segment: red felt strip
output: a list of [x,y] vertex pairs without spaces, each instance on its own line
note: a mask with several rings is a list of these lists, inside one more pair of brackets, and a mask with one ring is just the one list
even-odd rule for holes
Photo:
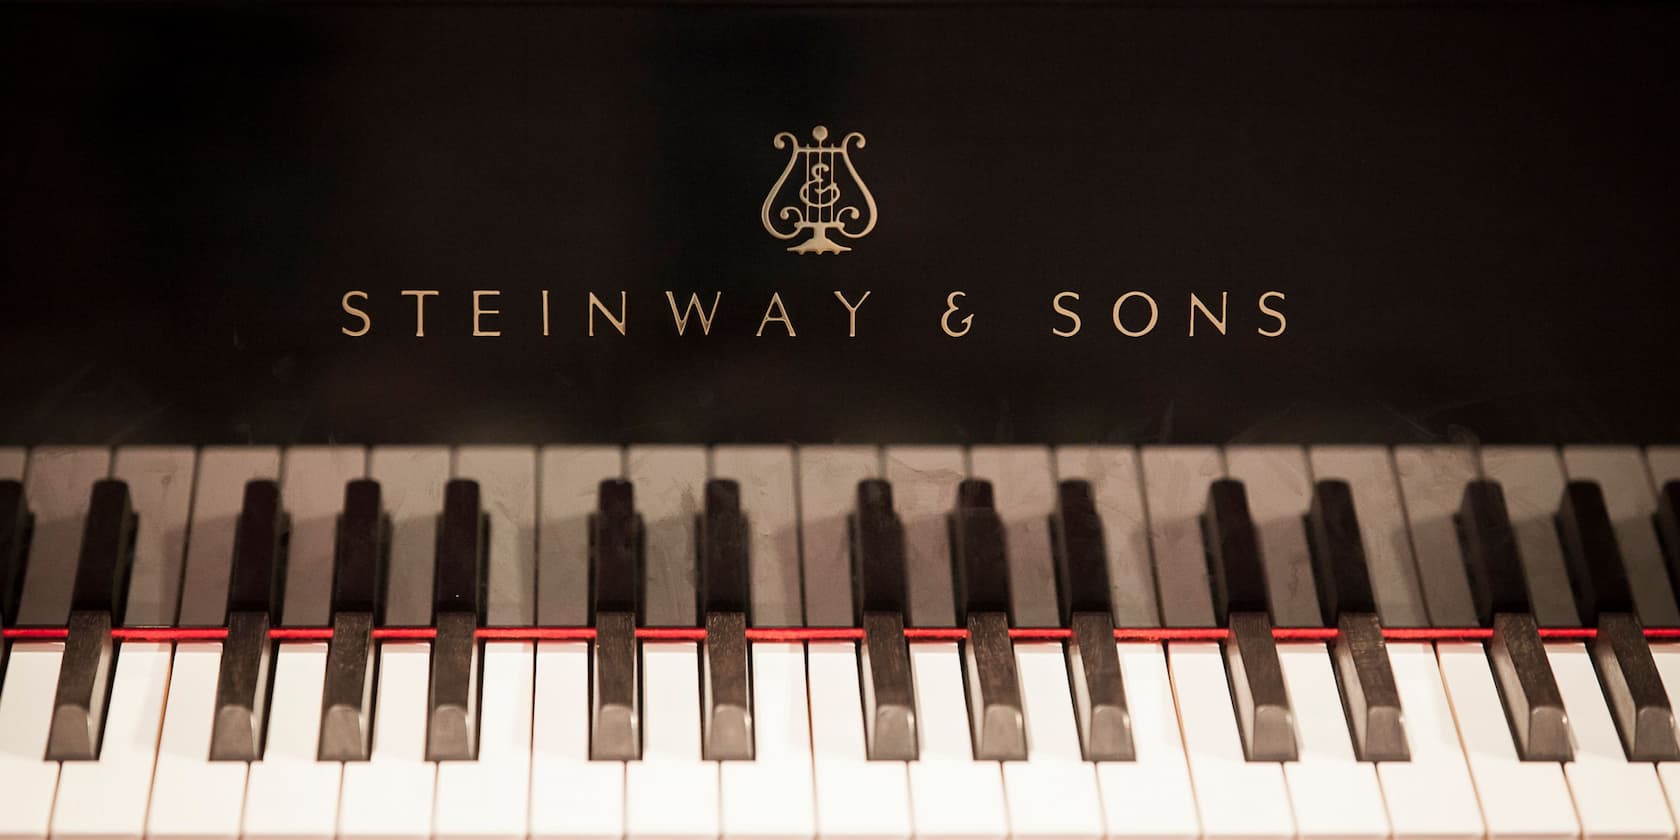
[[903,635],[907,641],[960,641],[965,640],[969,637],[965,628],[906,628]]
[[744,634],[749,641],[768,642],[833,641],[856,641],[865,639],[864,631],[860,628],[748,628]]
[[377,640],[431,640],[436,638],[436,629],[427,627],[405,627],[403,628],[374,628],[371,633],[371,638]]
[[1318,642],[1335,640],[1339,632],[1334,628],[1275,628],[1273,632],[1274,640],[1279,641],[1313,641]]
[[1066,628],[1012,628],[1009,632],[1009,637],[1014,640],[1028,641],[1041,640],[1062,640],[1071,638],[1071,630]]
[[1228,632],[1222,628],[1117,628],[1114,633],[1116,639],[1122,641],[1213,641],[1226,639]]
[[333,628],[272,628],[269,632],[270,639],[280,641],[324,641],[331,640],[333,636]]
[[6,628],[0,631],[0,637],[11,640],[62,640],[67,638],[67,628]]
[[635,634],[638,639],[657,641],[703,641],[706,637],[706,632],[704,628],[689,628],[666,627],[662,628],[637,628]]
[[205,627],[201,628],[112,628],[111,638],[116,641],[139,642],[172,642],[219,641],[226,640],[228,632],[226,628]]
[[480,639],[526,641],[566,641],[593,640],[596,636],[596,629],[587,627],[497,627],[493,628],[479,628],[474,635]]

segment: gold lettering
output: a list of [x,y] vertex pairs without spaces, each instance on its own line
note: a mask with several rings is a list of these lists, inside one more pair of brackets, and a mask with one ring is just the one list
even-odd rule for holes
[[1077,334],[1082,326],[1082,321],[1079,315],[1075,312],[1062,306],[1061,301],[1065,298],[1069,298],[1074,301],[1078,301],[1080,297],[1078,293],[1071,291],[1063,291],[1053,297],[1053,308],[1058,314],[1070,319],[1072,323],[1071,329],[1065,331],[1057,328],[1052,329],[1053,334],[1060,337],[1070,337]]
[[961,337],[967,334],[971,327],[973,315],[963,315],[961,321],[962,329],[958,331],[952,329],[950,320],[952,315],[957,313],[959,306],[957,299],[966,296],[966,292],[958,291],[953,291],[946,298],[947,307],[941,318],[941,327],[944,333],[951,337]]
[[627,315],[627,292],[620,291],[620,307],[616,318],[596,296],[593,292],[589,293],[589,313],[588,336],[595,337],[595,314],[597,310],[603,314],[620,335],[625,335]]
[[1191,296],[1191,309],[1189,329],[1189,336],[1195,336],[1196,311],[1200,311],[1206,318],[1218,331],[1222,335],[1226,334],[1227,302],[1228,292],[1221,292],[1221,308],[1219,316],[1215,318],[1211,312],[1193,292]]
[[721,292],[715,292],[712,309],[708,311],[701,306],[697,294],[691,294],[689,301],[679,313],[673,292],[666,291],[679,336],[684,334],[689,316],[697,310],[704,335],[709,335],[710,326],[721,297]]
[[[1112,312],[1112,319],[1115,326],[1121,333],[1129,337],[1138,337],[1146,335],[1155,328],[1158,318],[1158,308],[1156,303],[1149,294],[1139,291],[1131,291],[1120,296],[1115,302]],[[1135,297],[1140,298],[1148,305],[1150,314],[1148,321],[1142,329],[1136,331],[1127,328],[1121,319],[1121,310],[1125,303]]]
[[856,338],[856,323],[857,311],[870,295],[872,291],[865,291],[862,297],[856,304],[850,303],[841,291],[835,290],[834,295],[848,311],[849,321],[848,337]]
[[359,298],[364,301],[368,299],[368,295],[365,291],[353,290],[345,293],[340,302],[345,313],[359,318],[362,324],[359,330],[353,330],[347,327],[341,327],[341,331],[345,336],[358,337],[364,336],[371,330],[371,319],[367,313],[351,304],[352,298]]
[[486,330],[482,328],[482,315],[496,315],[500,314],[499,310],[481,308],[482,299],[488,297],[497,297],[501,294],[499,290],[473,290],[473,337],[494,337],[502,335],[499,330]]
[[788,336],[792,337],[796,335],[794,327],[778,294],[774,292],[757,332],[756,336],[762,336],[766,325],[773,321],[781,322],[786,329]]
[[550,294],[549,290],[545,289],[541,291],[542,311],[542,335],[547,338],[550,334],[550,309],[549,304]]
[[1277,291],[1268,291],[1261,295],[1259,301],[1259,308],[1261,312],[1274,318],[1277,322],[1276,330],[1268,330],[1264,328],[1256,329],[1259,334],[1266,337],[1276,337],[1282,335],[1287,330],[1287,321],[1283,314],[1278,310],[1268,307],[1267,300],[1274,297],[1279,301],[1283,301],[1285,297],[1284,293]]
[[416,337],[424,337],[424,307],[426,298],[439,295],[438,290],[402,290],[401,295],[415,297],[416,309]]

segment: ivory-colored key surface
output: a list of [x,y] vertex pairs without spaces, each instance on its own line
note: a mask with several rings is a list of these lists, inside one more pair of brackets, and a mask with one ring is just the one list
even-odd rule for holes
[[1675,829],[1665,794],[1652,762],[1629,762],[1604,697],[1594,664],[1585,646],[1579,643],[1547,643],[1546,651],[1563,700],[1575,743],[1574,760],[1563,765],[1584,837],[1635,837],[1662,838],[1672,836]]
[[617,447],[550,446],[541,450],[539,474],[540,523],[537,544],[536,606],[537,622],[544,626],[585,626],[590,619],[589,586],[588,520],[596,505],[599,481],[623,476],[623,451]]
[[278,449],[263,447],[214,447],[205,449],[200,453],[194,491],[190,538],[187,547],[178,624],[185,627],[220,627],[226,624],[230,573],[237,527],[246,483],[260,479],[276,480],[280,477],[281,457]]
[[1144,447],[1140,453],[1149,521],[1150,541],[1153,549],[1162,623],[1169,627],[1209,627],[1215,624],[1207,565],[1200,522],[1211,482],[1225,474],[1221,452],[1209,447]]
[[328,647],[327,642],[283,642],[274,653],[274,673],[265,751],[260,761],[251,762],[246,787],[242,831],[246,838],[271,838],[275,840],[333,840],[336,831],[343,763],[316,760],[321,720],[321,695],[325,681]]
[[8,617],[8,626],[63,626],[67,620],[84,526],[93,483],[109,476],[110,454],[107,449],[86,447],[61,448],[45,447],[30,451],[24,490],[34,518],[29,554],[15,617]]
[[1462,447],[1397,447],[1394,451],[1394,463],[1401,488],[1421,587],[1431,622],[1436,626],[1459,627],[1475,626],[1477,622],[1453,518],[1462,500],[1465,484],[1478,477],[1479,472],[1473,451]]
[[794,469],[794,451],[788,447],[746,446],[719,446],[712,451],[711,478],[734,480],[739,485],[741,506],[747,518],[749,533],[749,554],[750,626],[787,627],[803,625],[800,559],[799,517]]
[[1217,644],[1200,642],[1174,642],[1167,645],[1168,664],[1179,711],[1189,769],[1196,790],[1204,837],[1241,838],[1290,838],[1295,834],[1288,793],[1280,763],[1247,761],[1235,718],[1222,653]]
[[1107,552],[1111,602],[1116,627],[1151,627],[1161,625],[1156,596],[1156,588],[1137,452],[1130,447],[1058,447],[1055,452],[1056,480],[1082,479],[1090,482],[1095,506],[1101,519]]
[[456,451],[453,478],[478,481],[482,507],[490,522],[488,555],[485,559],[483,613],[481,620],[485,626],[529,626],[536,621],[537,454],[531,447],[464,447]]
[[1106,832],[1094,764],[1084,761],[1075,720],[1066,657],[1059,642],[1017,642],[1015,648],[1029,748],[1028,761],[1003,763],[1003,779],[1011,837],[1022,838],[1103,838]]
[[483,648],[477,760],[438,762],[433,837],[466,840],[522,840],[527,833],[529,804],[532,798],[531,778],[534,683],[534,643],[521,641],[487,641]]
[[690,642],[648,642],[643,645],[644,692],[643,719],[643,759],[626,763],[626,815],[625,836],[634,840],[671,840],[675,838],[712,838],[719,834],[719,779],[717,762],[702,761],[697,643]]
[[1312,478],[1303,449],[1289,446],[1232,446],[1224,450],[1228,477],[1243,482],[1262,555],[1273,624],[1282,627],[1312,627],[1323,623],[1303,521],[1312,503]]
[[377,447],[369,455],[369,478],[380,483],[383,503],[391,520],[391,539],[385,605],[385,623],[392,626],[428,626],[432,623],[434,569],[438,518],[442,511],[444,489],[451,473],[451,452],[443,447]]
[[531,840],[616,840],[624,835],[625,803],[625,764],[619,761],[589,761],[590,665],[589,642],[541,642],[537,644],[531,778],[530,827]]
[[1188,838],[1200,836],[1200,820],[1190,779],[1164,648],[1160,643],[1124,642],[1117,645],[1131,719],[1135,760],[1130,762],[1103,762],[1096,767],[1109,837],[1162,838]]
[[370,761],[345,763],[338,832],[340,837],[367,840],[419,840],[432,835],[437,764],[425,760],[430,647],[428,642],[392,641],[380,643],[373,738]]
[[[808,645],[808,664],[811,742],[814,756],[816,827],[818,836],[869,839],[908,838],[911,833],[909,786],[905,762],[868,760],[863,721],[857,644],[852,642],[813,642]],[[857,807],[860,802],[869,803],[868,807]]]
[[981,446],[970,451],[970,477],[992,481],[995,508],[1005,527],[1005,544],[1008,551],[1011,625],[1015,627],[1055,627],[1060,625],[1055,573],[1051,553],[1049,519],[1056,506],[1056,490],[1049,449],[1043,447],[1021,446],[995,447]]
[[1399,628],[1428,626],[1429,621],[1413,558],[1410,535],[1389,449],[1381,446],[1332,446],[1310,448],[1309,459],[1314,481],[1339,480],[1348,482],[1359,523],[1373,595],[1383,626]]
[[282,591],[280,623],[284,626],[303,627],[327,626],[331,621],[333,572],[336,538],[336,521],[343,507],[346,483],[367,475],[368,454],[364,448],[352,446],[292,447],[283,452],[281,468],[283,507],[290,517],[291,529]]
[[217,682],[222,656],[221,642],[189,642],[176,645],[147,821],[147,836],[172,840],[206,837],[238,837],[247,778],[247,764],[240,761],[209,761],[209,751]]
[[857,446],[816,446],[797,449],[798,506],[802,555],[804,617],[807,626],[851,627],[855,625],[848,519],[856,506],[858,482],[880,476],[881,453],[878,448]]
[[1581,625],[1558,538],[1555,518],[1566,481],[1557,451],[1549,447],[1487,447],[1480,451],[1481,468],[1486,478],[1500,482],[1516,539],[1535,619],[1541,627],[1570,627]]
[[721,797],[720,828],[723,837],[769,839],[814,836],[816,827],[811,736],[807,686],[805,644],[762,642],[751,644],[753,707],[756,748],[751,761],[724,761],[719,763]]
[[48,835],[60,763],[44,760],[64,644],[60,642],[18,642],[11,643],[3,681],[0,685],[0,789],[6,792],[6,807],[0,807],[0,836],[22,840],[44,840]]
[[909,613],[906,617],[907,626],[946,627],[955,625],[954,593],[946,518],[955,503],[957,485],[967,474],[965,453],[956,447],[888,447],[883,453],[883,476],[892,484],[895,509],[903,521],[905,532],[907,589]]
[[1637,447],[1569,446],[1563,449],[1564,469],[1570,480],[1591,480],[1599,483],[1616,533],[1638,617],[1648,627],[1680,627],[1680,614],[1652,519],[1656,511],[1656,501],[1643,455]]
[[1292,704],[1299,743],[1299,760],[1283,764],[1298,835],[1303,838],[1381,838],[1390,835],[1390,826],[1376,772],[1376,764],[1356,760],[1335,674],[1324,643],[1287,643],[1279,646],[1279,659]]
[[1479,806],[1432,644],[1398,641],[1387,646],[1404,714],[1411,761],[1380,763],[1377,770],[1395,838],[1459,838],[1465,840],[1482,837],[1484,824]]
[[912,816],[916,836],[972,840],[1006,837],[1009,829],[999,762],[974,761],[960,655],[955,642],[912,643],[910,651],[921,737],[920,759],[908,763]]

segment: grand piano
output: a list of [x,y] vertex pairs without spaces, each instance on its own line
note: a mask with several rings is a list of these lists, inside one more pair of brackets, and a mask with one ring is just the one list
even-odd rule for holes
[[1680,403],[1673,385],[1680,130],[1680,8],[1667,3],[581,2],[140,3],[0,4],[0,809],[3,840],[908,840],[1674,838],[1680,813]]

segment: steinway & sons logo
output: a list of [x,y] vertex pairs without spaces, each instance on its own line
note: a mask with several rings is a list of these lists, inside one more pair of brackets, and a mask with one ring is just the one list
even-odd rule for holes
[[[812,131],[813,144],[802,143],[793,133],[784,131],[774,135],[773,144],[776,149],[791,148],[790,156],[781,174],[766,197],[761,210],[763,229],[779,240],[793,240],[805,235],[809,237],[785,250],[802,254],[835,254],[852,250],[829,237],[831,231],[849,239],[860,239],[872,232],[877,220],[877,209],[872,195],[854,167],[850,154],[851,148],[863,149],[867,139],[859,132],[848,133],[836,144],[828,144],[829,130],[819,124]],[[802,173],[798,189],[788,196],[789,178],[797,172]]]

